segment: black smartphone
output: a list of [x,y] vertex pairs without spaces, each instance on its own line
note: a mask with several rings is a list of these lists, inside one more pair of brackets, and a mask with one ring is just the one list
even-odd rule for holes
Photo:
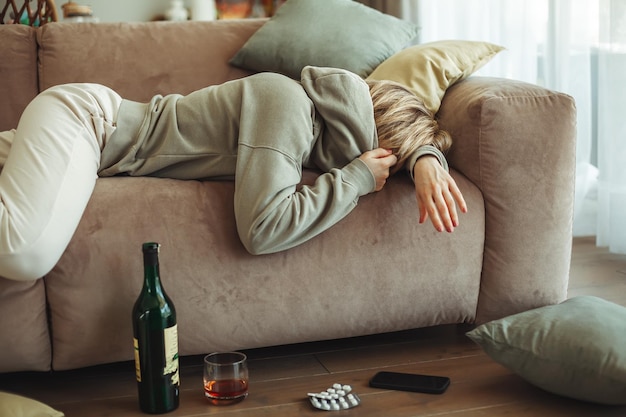
[[384,371],[376,373],[369,383],[371,387],[395,390],[407,391],[434,394],[443,394],[451,383],[449,377],[391,372]]

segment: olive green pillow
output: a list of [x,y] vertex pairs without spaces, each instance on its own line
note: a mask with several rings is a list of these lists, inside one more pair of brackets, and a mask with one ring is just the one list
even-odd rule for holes
[[275,16],[268,20],[244,45],[230,61],[232,65],[256,71],[266,71],[277,72],[299,80],[301,70],[307,65],[345,69],[365,77],[387,58],[409,44],[418,32],[418,26],[383,13],[352,0],[289,0],[279,8]]
[[0,416],[5,417],[63,417],[64,414],[38,401],[10,393],[0,392]]
[[603,404],[626,405],[626,308],[599,298],[590,296],[582,296],[569,299],[558,305],[543,307],[484,324],[467,333],[489,356],[536,386],[553,393],[576,399]]
[[427,43],[410,47],[398,52],[382,63],[369,75],[367,79],[380,80],[390,80],[405,85],[424,101],[426,107],[434,113],[438,111],[443,97],[448,87],[469,76],[490,61],[496,54],[505,48],[501,46],[486,42],[453,40],[446,40]]

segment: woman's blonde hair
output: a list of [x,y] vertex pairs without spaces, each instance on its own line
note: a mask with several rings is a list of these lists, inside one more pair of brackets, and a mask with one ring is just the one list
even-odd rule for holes
[[373,102],[375,123],[380,147],[392,150],[399,160],[392,169],[392,173],[397,172],[416,149],[424,145],[432,145],[444,153],[448,150],[452,142],[451,136],[447,131],[441,130],[431,111],[427,109],[422,101],[413,93],[403,85],[390,81],[367,80]]

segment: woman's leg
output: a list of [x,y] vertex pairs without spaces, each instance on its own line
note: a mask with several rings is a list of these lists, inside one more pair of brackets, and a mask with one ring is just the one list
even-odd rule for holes
[[41,277],[51,270],[63,253],[77,226],[95,185],[100,159],[100,152],[106,141],[115,129],[114,124],[121,99],[116,93],[105,87],[92,84],[71,84],[51,88],[43,92],[33,100],[25,110],[13,135],[10,151],[0,175],[0,276],[17,280],[32,280]]

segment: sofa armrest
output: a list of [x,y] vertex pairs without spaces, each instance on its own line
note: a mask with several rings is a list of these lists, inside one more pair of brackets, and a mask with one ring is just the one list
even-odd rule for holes
[[440,125],[452,134],[453,144],[448,156],[450,165],[463,174],[482,191],[485,205],[485,235],[482,277],[476,320],[480,323],[543,305],[558,303],[566,298],[571,255],[575,168],[576,108],[572,97],[531,84],[505,79],[482,77],[471,77],[449,88],[438,114]]

